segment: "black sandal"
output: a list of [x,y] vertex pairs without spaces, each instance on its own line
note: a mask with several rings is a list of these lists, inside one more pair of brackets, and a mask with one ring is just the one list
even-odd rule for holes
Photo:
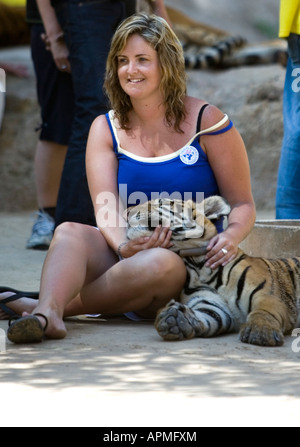
[[[7,333],[7,337],[11,342],[18,343],[34,343],[41,342],[45,335],[45,331],[48,325],[48,320],[46,316],[40,313],[35,313],[35,314],[17,318],[13,317],[9,322],[9,327]],[[46,323],[44,327],[42,325],[40,321],[37,316],[44,318]],[[11,322],[14,318],[15,321]]]
[[35,299],[39,299],[39,292],[35,291],[36,292],[23,291],[12,288],[11,287],[1,286],[0,289],[0,293],[9,292],[11,292],[17,294],[22,294],[22,297],[32,298]]
[[12,302],[24,297],[23,292],[18,292],[11,296],[3,299],[3,300],[0,301],[0,306],[1,310],[7,314],[8,316],[12,318],[18,317],[21,315],[19,315],[7,306],[6,307],[6,303]]

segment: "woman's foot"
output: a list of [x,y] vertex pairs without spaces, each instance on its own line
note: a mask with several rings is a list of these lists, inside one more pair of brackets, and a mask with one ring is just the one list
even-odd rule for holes
[[[22,316],[9,323],[9,327],[7,332],[7,336],[10,341],[17,344],[34,343],[41,342],[45,337],[53,339],[61,339],[65,337],[67,333],[64,323],[56,314],[48,310],[48,317],[42,313],[37,312],[37,307],[32,315],[25,312],[23,312]],[[49,316],[49,315],[51,315],[51,320]]]
[[[0,320],[5,320],[10,318],[13,313],[21,316],[24,312],[33,313],[38,304],[38,300],[24,296],[24,297],[9,291],[7,292],[0,293]],[[8,313],[6,308],[12,312]],[[1,307],[1,303],[3,303],[2,309]],[[12,300],[7,300],[9,298]],[[16,298],[14,301],[14,297]]]
[[[11,342],[16,343],[35,343],[40,342],[43,340],[48,323],[47,318],[41,314],[35,315],[28,315],[17,318],[13,322],[9,321],[9,327],[7,333],[7,337]],[[45,323],[45,327],[43,327],[38,316],[43,318]]]
[[[39,323],[40,329],[47,338],[56,339],[60,339],[65,337],[67,333],[65,325],[62,319],[58,316],[56,312],[46,307],[45,311],[39,307],[39,300],[22,296],[22,293],[15,293],[11,291],[0,293],[0,320],[6,320],[16,316],[20,316],[20,318],[10,325],[9,331],[18,331],[18,339],[22,339],[21,334],[25,324],[24,332],[28,330],[31,332],[35,330],[31,327],[35,327],[38,319]],[[22,317],[27,317],[32,315],[36,319],[28,319],[24,321]],[[24,335],[25,343],[26,341],[26,335]],[[12,326],[16,329],[10,329]]]
[[[39,320],[39,321],[43,329],[45,336],[50,339],[62,339],[67,335],[67,331],[65,325],[63,321],[57,314],[57,313],[48,308],[43,311],[41,306],[37,306],[34,311],[30,314],[35,317]],[[22,317],[30,316],[27,312],[23,312]]]

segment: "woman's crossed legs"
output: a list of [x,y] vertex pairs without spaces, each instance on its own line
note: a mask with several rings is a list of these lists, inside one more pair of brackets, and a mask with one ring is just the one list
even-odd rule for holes
[[[107,244],[102,234],[97,228],[77,223],[63,223],[56,230],[43,266],[40,293],[38,301],[25,298],[11,304],[12,309],[19,313],[25,315],[38,313],[43,315],[47,318],[48,324],[44,334],[49,338],[63,338],[66,334],[66,328],[63,321],[64,317],[89,313],[118,314],[133,311],[146,318],[154,318],[158,309],[162,307],[172,298],[178,298],[186,277],[186,270],[183,262],[180,257],[169,250],[160,248],[154,248],[142,251],[131,257],[118,262],[117,256]],[[44,327],[45,319],[41,316],[37,316]]]

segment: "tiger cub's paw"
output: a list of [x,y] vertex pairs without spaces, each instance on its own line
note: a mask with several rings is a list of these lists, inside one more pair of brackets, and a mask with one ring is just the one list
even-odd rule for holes
[[242,326],[240,332],[240,340],[245,343],[262,346],[282,346],[284,342],[284,337],[283,332],[279,330],[266,325],[260,325],[253,323],[247,323]]
[[200,331],[201,327],[201,323],[197,320],[193,310],[189,308],[185,305],[175,301],[176,300],[171,300],[166,307],[163,308],[158,314],[155,321],[155,327],[161,337],[166,340],[181,340],[194,338]]

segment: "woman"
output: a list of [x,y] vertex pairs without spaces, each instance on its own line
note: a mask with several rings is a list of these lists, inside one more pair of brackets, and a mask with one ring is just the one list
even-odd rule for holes
[[[154,318],[157,311],[171,299],[178,297],[186,278],[186,271],[182,259],[169,250],[171,234],[168,228],[157,227],[151,237],[128,241],[126,237],[126,224],[122,217],[124,209],[137,197],[151,198],[152,193],[190,192],[193,198],[199,193],[209,196],[216,193],[226,198],[232,208],[225,231],[221,231],[209,243],[206,264],[212,268],[224,265],[236,255],[239,244],[251,230],[255,220],[255,208],[251,191],[249,166],[244,144],[238,132],[220,110],[202,100],[187,96],[183,53],[179,41],[165,20],[156,16],[138,14],[125,20],[115,33],[108,58],[105,86],[114,112],[97,117],[91,127],[88,141],[86,163],[89,186],[95,210],[98,228],[75,223],[64,223],[57,228],[43,267],[38,306],[33,299],[17,296],[18,300],[10,302],[9,306],[18,314],[23,313],[23,317],[17,320],[9,327],[8,338],[15,342],[40,341],[44,335],[50,338],[63,338],[67,332],[62,317],[87,313],[120,313],[133,312],[142,318]],[[194,136],[200,127],[207,130],[200,138]],[[12,292],[6,292],[1,298],[15,299]]]

